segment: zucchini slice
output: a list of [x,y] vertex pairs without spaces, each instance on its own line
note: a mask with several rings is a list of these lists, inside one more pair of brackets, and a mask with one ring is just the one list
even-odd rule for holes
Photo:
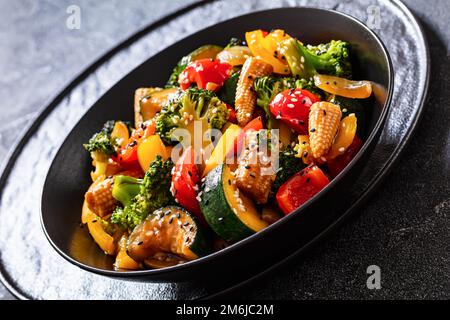
[[156,88],[140,88],[135,91],[135,100],[134,104],[135,114],[135,126],[137,127],[143,122],[152,119],[157,113],[161,111],[162,107],[167,103],[171,95],[175,94],[179,90],[175,88],[168,88],[164,89],[155,87]]
[[203,59],[215,59],[217,54],[224,49],[220,46],[216,45],[203,45],[192,52],[186,56],[182,60],[184,64],[188,64],[189,62],[198,60]]
[[231,174],[231,170],[225,163],[217,166],[206,175],[204,184],[200,204],[201,209],[207,222],[214,231],[216,233],[225,240],[231,242],[236,242],[267,227],[268,223],[262,220],[252,201],[238,190],[234,181],[235,177]]
[[127,252],[130,257],[138,262],[142,262],[159,256],[163,253],[175,255],[185,260],[193,260],[209,252],[207,244],[204,237],[202,229],[193,216],[183,209],[176,206],[168,206],[157,210],[151,214],[133,230],[128,240],[127,247]]

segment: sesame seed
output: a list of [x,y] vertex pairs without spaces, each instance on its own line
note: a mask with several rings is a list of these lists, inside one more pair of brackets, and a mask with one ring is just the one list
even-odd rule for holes
[[346,148],[342,147],[337,150],[341,153],[342,153],[346,150],[344,149]]

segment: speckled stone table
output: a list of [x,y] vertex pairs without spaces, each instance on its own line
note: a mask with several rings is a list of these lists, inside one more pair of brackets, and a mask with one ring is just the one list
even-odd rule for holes
[[[257,283],[239,295],[243,298],[275,298],[279,299],[328,298],[450,298],[450,220],[450,128],[449,89],[450,59],[450,31],[447,24],[450,14],[450,2],[445,0],[433,1],[433,11],[428,1],[409,0],[405,2],[422,21],[431,48],[432,68],[430,92],[425,114],[412,142],[390,175],[374,197],[361,210],[361,214],[308,254],[301,262],[289,264],[261,284]],[[35,117],[37,112],[49,98],[97,57],[137,30],[164,15],[192,2],[184,0],[150,1],[34,1],[14,1],[0,0],[0,72],[0,95],[2,99],[0,120],[0,162],[4,159],[19,130]],[[373,264],[380,266],[382,273],[382,289],[369,292],[366,288],[366,267]],[[73,3],[81,8],[81,30],[71,30],[66,27],[67,9]],[[0,286],[0,299],[13,298]]]

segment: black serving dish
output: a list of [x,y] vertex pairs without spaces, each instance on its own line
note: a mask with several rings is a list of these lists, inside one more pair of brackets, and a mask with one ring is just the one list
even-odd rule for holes
[[[308,8],[288,8],[262,11],[235,18],[207,28],[180,41],[154,56],[131,72],[114,86],[92,106],[71,132],[59,150],[50,168],[44,185],[41,206],[41,219],[43,228],[50,243],[64,258],[83,269],[100,274],[143,281],[181,281],[230,277],[239,274],[243,276],[275,263],[310,241],[338,221],[342,212],[338,210],[345,200],[345,192],[357,176],[370,156],[385,122],[393,90],[393,71],[389,56],[383,44],[373,32],[356,19],[336,11]],[[90,183],[89,173],[92,169],[89,156],[82,148],[82,144],[108,119],[133,120],[132,106],[134,91],[137,87],[164,85],[172,68],[181,56],[204,44],[211,43],[224,44],[233,36],[242,36],[246,31],[259,28],[266,29],[281,28],[305,42],[313,44],[340,38],[351,43],[354,51],[356,74],[355,78],[368,79],[378,84],[368,126],[368,132],[363,147],[346,169],[323,190],[301,208],[262,231],[227,248],[194,261],[164,269],[120,272],[112,270],[113,260],[102,252],[90,237],[86,229],[79,226],[83,195]]]

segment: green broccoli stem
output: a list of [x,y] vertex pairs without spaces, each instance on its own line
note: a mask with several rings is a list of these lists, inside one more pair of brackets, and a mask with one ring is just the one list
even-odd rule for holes
[[112,192],[113,197],[118,201],[124,206],[130,205],[134,197],[139,194],[140,190],[143,180],[128,176],[116,175],[114,181],[114,186]]
[[125,176],[116,176],[113,191],[114,198],[121,202],[123,206],[118,206],[111,217],[111,221],[119,225],[125,229],[132,229],[155,210],[173,202],[173,197],[170,191],[171,175],[171,171],[174,163],[170,160],[165,161],[158,155],[150,165],[143,179],[139,179]]

